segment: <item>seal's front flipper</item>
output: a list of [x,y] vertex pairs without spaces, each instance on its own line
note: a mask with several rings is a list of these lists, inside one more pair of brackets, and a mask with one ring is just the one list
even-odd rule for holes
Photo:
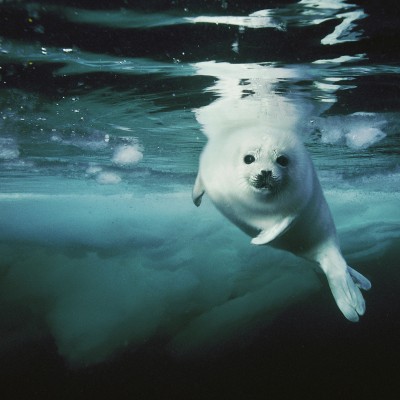
[[294,219],[293,215],[288,217],[284,218],[268,229],[261,231],[258,236],[252,239],[250,243],[257,245],[263,245],[268,243],[275,239],[283,233],[289,226]]
[[205,189],[199,174],[198,174],[196,178],[192,193],[192,199],[194,204],[198,207],[200,206],[202,198],[205,192]]

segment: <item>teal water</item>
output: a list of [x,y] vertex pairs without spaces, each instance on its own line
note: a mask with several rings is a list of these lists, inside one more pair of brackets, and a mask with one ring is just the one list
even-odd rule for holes
[[[88,398],[102,392],[142,398],[215,398],[227,395],[233,398],[258,398],[311,391],[320,397],[328,384],[334,397],[349,389],[354,399],[367,393],[395,393],[400,308],[397,304],[400,227],[399,197],[399,86],[398,5],[394,2],[301,1],[263,2],[97,2],[0,2],[0,350],[5,390],[25,396],[32,392]],[[366,295],[367,313],[357,325],[348,323],[337,310],[324,279],[312,265],[289,254],[272,249],[251,247],[249,239],[220,215],[208,200],[197,210],[190,198],[199,156],[206,141],[204,129],[254,121],[245,104],[256,107],[279,107],[279,113],[299,120],[299,132],[311,154],[335,220],[346,260],[371,280],[373,287]],[[278,118],[273,122],[284,129],[285,121]]]

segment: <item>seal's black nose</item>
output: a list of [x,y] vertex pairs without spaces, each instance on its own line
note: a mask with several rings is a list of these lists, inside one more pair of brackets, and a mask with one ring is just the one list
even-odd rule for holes
[[265,178],[265,180],[270,178],[272,175],[272,171],[269,171],[263,170],[260,172],[260,176],[261,175],[264,180]]
[[263,170],[255,177],[257,178],[253,181],[253,185],[257,188],[264,188],[269,186],[269,183],[272,177],[272,171],[269,171]]

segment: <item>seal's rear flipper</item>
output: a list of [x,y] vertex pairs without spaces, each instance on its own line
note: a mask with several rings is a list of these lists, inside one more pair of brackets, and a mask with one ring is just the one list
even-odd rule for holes
[[355,270],[348,266],[348,271],[354,282],[358,287],[364,290],[369,290],[371,287],[371,282],[361,274],[359,273]]
[[357,322],[361,316],[365,313],[365,302],[358,286],[357,287],[347,270],[344,276],[336,276],[333,278],[328,278],[328,282],[338,307],[347,319],[353,322]]
[[205,189],[199,174],[198,174],[196,178],[192,193],[192,199],[194,204],[198,207],[200,206],[202,198],[205,192]]
[[333,296],[339,308],[346,318],[353,322],[357,322],[361,316],[365,313],[365,302],[359,288],[367,290],[371,287],[370,281],[353,269],[348,266],[337,248],[333,246],[326,251],[324,255],[319,261],[321,268],[325,273]]

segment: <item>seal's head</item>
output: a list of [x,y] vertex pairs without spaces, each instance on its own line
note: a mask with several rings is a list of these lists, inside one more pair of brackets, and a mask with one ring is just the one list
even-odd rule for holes
[[255,207],[268,205],[270,213],[273,205],[278,209],[282,208],[283,202],[285,208],[295,209],[297,205],[308,200],[313,184],[313,170],[311,162],[299,138],[290,130],[286,131],[260,126],[232,130],[225,136],[220,135],[209,139],[201,157],[200,168],[200,175],[206,190],[212,200],[223,208],[230,204],[246,204],[249,210]]

